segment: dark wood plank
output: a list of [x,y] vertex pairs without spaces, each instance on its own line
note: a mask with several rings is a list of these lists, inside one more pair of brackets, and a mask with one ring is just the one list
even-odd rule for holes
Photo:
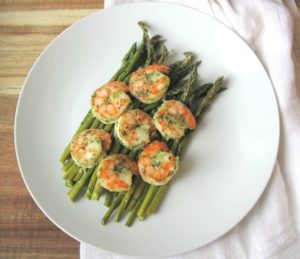
[[17,96],[8,96],[2,95],[0,98],[0,158],[0,176],[1,174],[0,188],[0,258],[6,259],[27,258],[79,258],[79,247],[78,242],[69,237],[52,224],[34,203],[27,190],[19,172],[16,160],[14,147],[13,134],[13,126],[15,109],[17,100]]
[[3,11],[27,10],[31,10],[60,9],[79,9],[83,8],[88,9],[103,8],[103,1],[99,0],[20,0],[16,1],[10,0],[1,0],[0,3],[0,10]]
[[42,51],[53,39],[59,33],[74,22],[103,7],[103,0],[0,0],[0,7],[0,123],[0,212],[0,259],[27,259],[61,258],[68,259],[79,258],[79,243],[60,230],[47,219],[34,202],[26,188],[19,171],[14,150],[13,129],[15,111],[18,95],[24,80],[33,63]]
[[[19,10],[0,12],[0,94],[4,94],[17,95],[29,70],[34,62],[46,46],[60,33],[66,28],[83,17],[97,11],[98,9],[47,9],[43,10]],[[101,1],[99,1],[99,7],[101,7]]]

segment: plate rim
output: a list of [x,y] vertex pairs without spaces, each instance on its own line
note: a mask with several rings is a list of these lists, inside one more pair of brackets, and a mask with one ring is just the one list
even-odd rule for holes
[[[138,258],[159,258],[167,256],[173,256],[186,253],[203,247],[223,237],[242,221],[244,220],[247,215],[251,212],[263,195],[267,188],[273,173],[276,163],[279,150],[281,127],[281,120],[279,110],[279,105],[274,85],[268,72],[264,64],[261,60],[242,37],[230,27],[209,14],[191,7],[174,3],[156,2],[131,2],[100,9],[78,20],[70,25],[57,35],[42,51],[36,59],[27,74],[19,94],[15,111],[14,122],[14,147],[19,171],[27,189],[35,203],[47,218],[51,222],[62,231],[77,241],[82,242],[99,249],[116,255],[124,256],[130,256]],[[67,32],[77,26],[77,24],[84,22],[86,19],[90,19],[92,16],[96,16],[104,12],[110,12],[114,9],[118,9],[127,8],[127,6],[134,6],[136,5],[156,5],[175,6],[179,8],[191,10],[198,13],[198,15],[203,15],[210,19],[212,19],[216,22],[235,35],[240,40],[243,42],[244,47],[250,51],[261,66],[270,84],[275,103],[274,118],[276,117],[277,123],[276,150],[274,150],[275,154],[272,165],[272,170],[269,172],[263,185],[264,187],[258,195],[253,204],[249,209],[244,212],[240,219],[231,226],[227,228],[227,230],[219,235],[215,236],[212,240],[187,250],[185,250],[180,253],[172,253],[165,255],[156,256],[123,254],[113,251],[107,250],[101,247],[95,246],[75,236],[61,226],[53,219],[48,215],[30,189],[23,172],[21,160],[18,149],[17,139],[18,131],[18,119],[25,89],[30,76],[41,58],[55,42]]]

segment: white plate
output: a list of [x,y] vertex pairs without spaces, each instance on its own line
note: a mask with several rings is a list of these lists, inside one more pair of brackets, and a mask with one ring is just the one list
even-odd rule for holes
[[[15,127],[16,152],[23,178],[33,198],[46,215],[60,228],[73,237],[109,251],[121,254],[140,256],[166,256],[185,252],[204,245],[218,238],[238,223],[254,205],[266,186],[272,171],[277,152],[279,137],[279,120],[276,101],[270,81],[261,63],[243,41],[227,28],[215,20],[194,10],[173,5],[163,4],[143,3],[120,6],[95,13],[72,26],[51,43],[39,58],[28,75],[18,102]],[[89,107],[90,95],[95,88],[107,82],[120,65],[121,58],[132,43],[141,39],[141,32],[136,23],[142,19],[151,25],[151,33],[161,33],[167,40],[167,44],[176,54],[189,50],[194,52],[204,61],[199,69],[201,82],[212,82],[220,75],[224,75],[228,81],[228,90],[218,97],[205,117],[188,148],[179,173],[175,178],[158,213],[143,222],[136,222],[132,228],[124,227],[124,221],[118,224],[112,222],[103,227],[99,222],[106,209],[101,202],[93,202],[83,199],[73,204],[68,200],[58,159]]]

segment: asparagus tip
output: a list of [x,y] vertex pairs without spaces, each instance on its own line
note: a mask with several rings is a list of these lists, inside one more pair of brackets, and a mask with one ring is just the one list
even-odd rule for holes
[[183,53],[185,56],[194,56],[194,53],[190,51],[187,51]]
[[139,21],[138,24],[142,30],[146,33],[148,32],[148,28],[147,24],[143,21]]
[[71,190],[72,191],[71,189],[68,194],[69,198],[71,202],[75,202],[76,200],[76,196],[72,194]]

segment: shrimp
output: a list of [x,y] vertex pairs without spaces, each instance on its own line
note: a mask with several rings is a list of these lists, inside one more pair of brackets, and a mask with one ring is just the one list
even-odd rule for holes
[[159,100],[166,94],[170,81],[169,77],[165,74],[169,74],[169,69],[167,66],[159,64],[154,64],[140,69],[133,73],[130,79],[129,84],[129,89],[130,93],[143,103],[148,104],[153,103]]
[[167,146],[164,142],[154,141],[145,147],[139,158],[138,162],[138,166],[139,170],[141,176],[144,181],[150,184],[157,185],[163,185],[168,183],[173,176],[177,173],[179,166],[179,157],[174,156],[172,152],[170,152]]
[[104,156],[106,151],[110,148],[112,140],[110,134],[106,132],[96,129],[87,129],[78,134],[72,139],[70,149],[71,154],[72,158],[76,164],[84,168],[91,168],[97,164]]
[[100,180],[100,184],[105,188],[111,191],[118,192],[125,191],[129,190],[132,183],[132,177],[135,173],[135,175],[139,175],[137,164],[133,161],[127,156],[122,154],[118,154],[114,155],[108,156],[101,161],[97,169],[98,179]]
[[91,106],[93,114],[97,119],[107,124],[111,124],[115,122],[121,114],[125,112],[129,108],[131,101],[130,97],[125,93],[128,92],[128,86],[123,82],[119,81],[115,81],[107,84],[97,89],[93,94],[91,98]]
[[185,129],[194,129],[196,126],[196,121],[192,113],[188,107],[182,103],[178,101],[174,100],[168,100],[163,103],[156,112],[153,117],[153,120],[156,127],[165,139],[169,140],[170,139],[178,139],[185,135]]
[[156,129],[152,121],[151,116],[139,109],[135,109],[128,111],[121,116],[118,120],[115,125],[115,135],[120,141],[123,145],[130,149],[139,149],[146,145],[156,134]]

